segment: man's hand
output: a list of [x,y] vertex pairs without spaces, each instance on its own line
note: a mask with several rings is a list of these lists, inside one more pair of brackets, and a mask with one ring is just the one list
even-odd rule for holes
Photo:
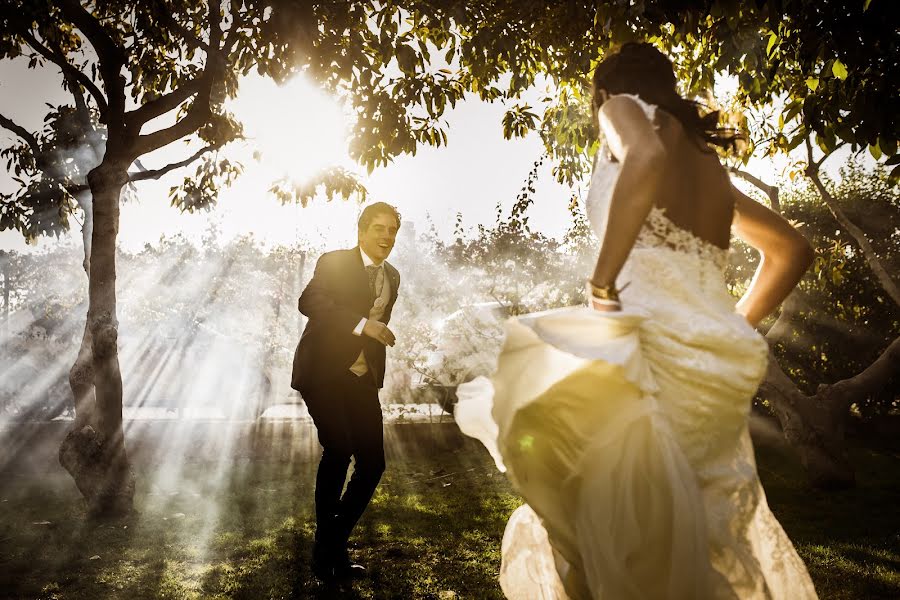
[[373,339],[386,346],[394,346],[395,342],[395,337],[393,333],[384,323],[372,319],[368,319],[365,324],[363,330],[363,334]]

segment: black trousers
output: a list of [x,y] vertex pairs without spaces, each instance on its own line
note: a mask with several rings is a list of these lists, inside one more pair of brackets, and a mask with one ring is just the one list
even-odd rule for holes
[[[350,534],[369,503],[384,471],[383,422],[377,387],[371,373],[359,377],[348,371],[326,385],[306,395],[306,403],[318,431],[319,440],[323,450],[317,473],[315,495],[316,523],[316,545],[319,550],[339,552],[345,550]],[[345,492],[344,486],[352,457],[354,464],[353,472]]]

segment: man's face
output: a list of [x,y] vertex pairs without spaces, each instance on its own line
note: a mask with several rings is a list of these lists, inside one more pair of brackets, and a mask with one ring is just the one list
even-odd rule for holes
[[397,220],[390,213],[380,213],[375,216],[365,231],[359,231],[358,236],[360,248],[375,262],[380,263],[388,257],[394,245],[399,227]]

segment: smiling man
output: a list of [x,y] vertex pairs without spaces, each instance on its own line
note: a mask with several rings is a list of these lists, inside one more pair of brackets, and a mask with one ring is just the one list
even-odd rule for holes
[[[364,208],[358,222],[358,247],[325,253],[318,260],[313,277],[299,298],[298,309],[309,318],[295,353],[291,386],[302,394],[316,426],[323,451],[318,470],[315,489],[316,533],[312,559],[312,570],[320,579],[344,578],[364,575],[364,567],[351,561],[347,551],[348,538],[370,500],[385,468],[382,421],[378,390],[383,386],[387,346],[394,346],[394,333],[387,327],[400,283],[399,272],[386,261],[394,245],[400,225],[400,215],[394,207],[385,203],[376,203]],[[346,491],[342,493],[352,457],[354,461],[353,473]]]

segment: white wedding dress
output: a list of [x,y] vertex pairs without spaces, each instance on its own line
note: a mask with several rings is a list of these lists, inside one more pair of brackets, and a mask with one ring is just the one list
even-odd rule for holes
[[[462,431],[481,440],[527,503],[512,513],[502,543],[501,587],[509,599],[774,599],[799,600],[817,597],[803,562],[768,507],[757,473],[748,427],[749,405],[767,367],[767,344],[735,309],[723,277],[728,253],[673,224],[661,209],[652,209],[618,281],[631,283],[621,295],[624,311],[606,314],[580,306],[517,317],[507,322],[505,342],[493,378],[479,378],[460,387],[455,417]],[[586,209],[594,230],[601,240],[619,165],[600,157],[594,169]],[[632,96],[654,122],[655,108]]]

